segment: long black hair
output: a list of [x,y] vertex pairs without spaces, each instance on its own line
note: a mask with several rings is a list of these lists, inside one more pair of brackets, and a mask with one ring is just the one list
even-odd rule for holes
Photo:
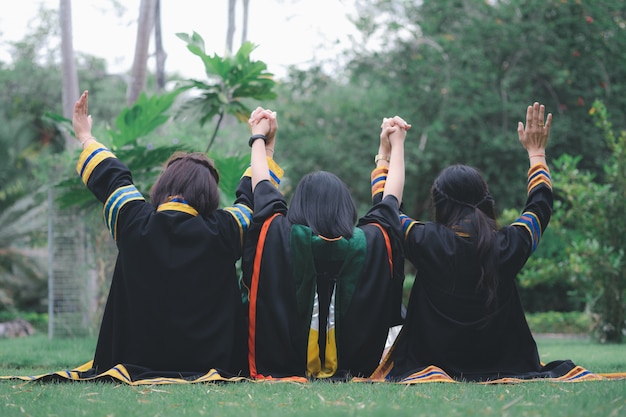
[[305,225],[311,228],[314,233],[329,238],[336,238],[342,236],[351,239],[357,218],[356,206],[346,184],[334,174],[324,171],[318,171],[304,176],[300,181],[291,200],[287,216],[291,223]]
[[463,232],[469,233],[471,239],[476,248],[477,255],[480,265],[480,277],[478,283],[478,288],[484,288],[487,293],[486,307],[490,310],[495,304],[498,284],[497,263],[498,254],[496,246],[496,231],[498,227],[495,214],[495,206],[487,185],[480,172],[473,167],[458,164],[450,166],[444,169],[436,179],[431,190],[435,212],[435,221],[450,228],[461,228]]

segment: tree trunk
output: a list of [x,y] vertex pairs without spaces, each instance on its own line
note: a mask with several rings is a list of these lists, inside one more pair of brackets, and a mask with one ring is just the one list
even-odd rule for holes
[[156,71],[157,91],[159,92],[163,91],[165,84],[165,63],[167,55],[163,47],[162,36],[161,13],[160,0],[156,0],[155,13],[155,44],[156,66]]
[[129,106],[135,103],[141,92],[144,90],[147,76],[147,64],[150,39],[154,25],[155,16],[156,0],[141,0],[138,22],[134,57],[126,99]]
[[[63,116],[69,119],[72,118],[74,103],[78,98],[79,94],[77,73],[74,55],[72,27],[72,23],[71,0],[60,0],[59,13],[61,32],[62,78],[62,96]],[[68,135],[65,135],[65,149],[73,149],[78,147],[78,142]]]
[[225,55],[228,56],[232,55],[235,29],[235,18],[236,0],[228,0],[228,21],[226,39],[226,48]]
[[242,46],[248,39],[247,38],[247,34],[249,15],[249,4],[250,0],[243,0],[243,14],[242,35],[241,42]]

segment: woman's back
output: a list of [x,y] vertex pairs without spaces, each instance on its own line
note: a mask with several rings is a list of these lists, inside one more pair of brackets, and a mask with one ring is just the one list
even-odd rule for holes
[[[379,364],[389,327],[398,323],[402,286],[402,277],[395,277],[392,269],[389,233],[400,234],[396,200],[391,200],[377,205],[363,218],[360,226],[353,229],[351,237],[329,239],[316,234],[307,226],[292,223],[287,215],[287,206],[283,196],[268,183],[260,183],[255,191],[255,220],[250,229],[243,257],[244,284],[249,290],[251,311],[249,337],[250,374],[255,378],[304,376],[344,378],[350,375],[368,376]],[[370,223],[383,224],[382,228]]]
[[209,216],[192,215],[187,212],[188,206],[183,204],[158,211],[150,203],[134,202],[128,204],[120,214],[117,223],[117,242],[119,253],[108,303],[104,314],[93,365],[102,371],[120,363],[139,365],[157,371],[188,372],[207,371],[214,368],[233,373],[245,371],[245,351],[241,346],[245,339],[244,312],[242,308],[236,276],[235,263],[240,255],[240,230],[227,210],[218,210]]
[[188,373],[203,374],[215,368],[230,374],[245,371],[245,325],[234,262],[241,256],[244,233],[251,219],[252,191],[250,176],[243,175],[237,190],[237,200],[234,206],[219,210],[219,176],[211,160],[203,153],[174,153],[153,185],[150,203],[133,183],[131,172],[113,153],[91,135],[92,121],[88,111],[88,92],[84,91],[74,106],[73,121],[74,132],[83,149],[75,168],[87,187],[104,206],[103,212],[105,223],[119,251],[103,316],[91,373],[105,373],[119,364],[125,365],[130,380],[149,372],[151,376],[180,376]]
[[417,270],[407,309],[407,318],[392,353],[393,367],[380,367],[390,370],[392,378],[404,379],[432,365],[440,367],[453,378],[463,380],[487,380],[505,377],[526,378],[560,376],[574,367],[570,361],[556,361],[545,366],[541,364],[534,339],[527,324],[515,281],[516,276],[537,246],[552,214],[553,196],[549,170],[544,156],[552,118],[548,113],[544,126],[544,106],[535,103],[527,108],[526,123],[518,122],[519,140],[528,153],[530,167],[527,179],[527,200],[521,215],[510,226],[497,229],[493,200],[484,180],[478,171],[465,165],[449,166],[437,177],[431,190],[436,222],[419,222],[403,215],[405,254]]
[[395,373],[400,374],[417,366],[437,365],[456,378],[472,379],[494,373],[514,374],[522,372],[538,371],[540,367],[536,346],[526,322],[514,279],[528,254],[528,239],[522,235],[514,236],[520,231],[507,227],[496,234],[499,249],[498,280],[495,303],[488,305],[489,294],[487,289],[480,287],[481,269],[475,246],[469,237],[436,223],[427,223],[422,225],[415,225],[406,243],[405,255],[417,269],[417,274],[409,303],[410,312],[404,326],[413,336],[409,343],[400,343],[396,348]]

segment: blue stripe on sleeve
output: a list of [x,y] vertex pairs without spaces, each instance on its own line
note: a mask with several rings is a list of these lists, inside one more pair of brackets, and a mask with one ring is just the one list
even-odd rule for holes
[[108,149],[104,148],[98,148],[88,156],[83,164],[80,173],[81,178],[89,165],[90,161],[96,157],[99,153],[108,151]]
[[135,186],[131,184],[126,186],[120,187],[111,194],[105,203],[103,212],[105,223],[115,241],[117,238],[117,219],[119,212],[124,205],[131,201],[141,200],[145,201],[143,195],[139,192]]
[[528,232],[531,238],[532,244],[532,252],[535,251],[540,241],[542,232],[541,227],[539,220],[535,214],[531,212],[524,212],[514,223],[513,221],[512,225],[523,226]]

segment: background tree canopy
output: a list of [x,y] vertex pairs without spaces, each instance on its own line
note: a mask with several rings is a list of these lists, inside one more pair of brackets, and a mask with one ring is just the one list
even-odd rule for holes
[[[280,119],[280,155],[293,164],[289,171],[295,179],[315,168],[330,169],[350,182],[359,201],[368,202],[367,173],[374,150],[380,119],[384,116],[399,114],[414,125],[407,139],[407,189],[405,193],[405,208],[411,215],[428,217],[428,194],[431,182],[440,170],[451,163],[465,163],[476,166],[486,175],[500,209],[522,206],[524,200],[526,157],[517,140],[516,123],[524,118],[526,105],[539,100],[555,117],[548,151],[551,159],[565,153],[583,156],[580,166],[600,174],[609,152],[588,113],[594,99],[600,99],[611,109],[616,128],[625,127],[626,97],[622,80],[626,77],[623,51],[626,46],[625,3],[621,1],[597,2],[526,0],[487,2],[444,0],[417,2],[388,0],[375,2],[359,1],[359,15],[355,22],[363,32],[364,43],[373,38],[379,39],[382,46],[379,51],[355,50],[346,70],[338,74],[325,74],[319,68],[304,72],[292,71],[276,105]],[[363,186],[355,184],[354,178],[363,178]]]

